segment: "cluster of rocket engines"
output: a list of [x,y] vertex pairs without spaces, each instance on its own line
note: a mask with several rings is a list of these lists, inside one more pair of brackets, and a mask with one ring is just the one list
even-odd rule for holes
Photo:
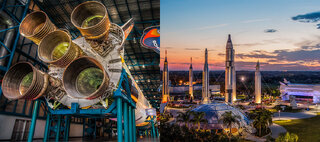
[[92,1],[88,1],[77,6],[71,13],[71,22],[80,32],[82,36],[72,41],[70,33],[65,30],[60,30],[53,24],[45,13],[41,11],[32,12],[25,17],[21,23],[19,29],[21,35],[31,40],[38,45],[38,55],[41,60],[49,64],[49,69],[48,73],[41,71],[28,62],[21,62],[14,65],[8,70],[3,79],[2,86],[3,93],[5,97],[11,100],[22,99],[34,100],[40,97],[44,97],[47,102],[49,107],[55,109],[57,102],[69,107],[74,103],[78,103],[81,108],[89,108],[96,104],[101,104],[103,108],[108,108],[112,97],[112,93],[120,84],[118,84],[122,72],[124,68],[128,76],[131,87],[131,96],[136,103],[136,118],[142,119],[138,123],[142,123],[146,120],[140,118],[146,118],[145,109],[151,108],[151,106],[144,96],[128,70],[123,58],[124,51],[123,44],[129,33],[133,24],[133,20],[131,19],[121,27],[109,21],[107,10],[103,3]]
[[[226,46],[225,75],[225,102],[227,102],[231,104],[235,101],[236,101],[236,74],[234,61],[235,53],[231,39],[231,35],[229,33]],[[209,50],[205,49],[205,59],[203,72],[202,83],[202,101],[201,99],[202,104],[207,104],[211,102],[210,99],[211,94],[209,88],[209,77],[208,56],[208,51]],[[261,83],[260,64],[258,60],[256,67],[255,76],[255,103],[260,104],[261,102]],[[164,67],[163,74],[163,99],[167,99],[169,95],[168,88],[168,66],[167,57],[165,57]],[[191,62],[189,70],[189,96],[192,101],[194,99],[193,90],[193,76],[192,59],[191,57]]]

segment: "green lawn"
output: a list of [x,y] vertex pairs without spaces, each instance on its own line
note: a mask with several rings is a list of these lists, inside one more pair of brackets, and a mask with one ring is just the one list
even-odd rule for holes
[[288,132],[297,134],[299,138],[298,142],[319,142],[320,140],[320,117],[318,114],[318,116],[310,118],[302,119],[287,121],[274,121],[274,123],[278,124],[284,127]]

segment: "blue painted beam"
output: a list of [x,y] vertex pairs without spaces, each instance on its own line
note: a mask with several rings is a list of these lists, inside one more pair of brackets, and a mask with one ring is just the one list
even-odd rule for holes
[[133,109],[132,115],[132,119],[133,123],[132,121],[133,125],[133,142],[136,142],[137,141],[136,134],[136,130],[137,132],[136,128],[136,124],[135,121],[136,123],[135,114],[135,110]]
[[56,134],[55,141],[58,142],[60,137],[60,132],[61,124],[61,120],[62,118],[61,117],[63,116],[59,115],[58,115],[58,121],[56,125],[57,129],[56,127]]
[[121,98],[117,97],[119,98],[116,98],[117,106],[117,135],[118,133],[117,140],[118,142],[122,142],[123,141],[122,130],[122,102]]
[[125,101],[123,104],[123,112],[124,126],[124,141],[127,142],[129,141],[129,131],[128,127],[125,126],[129,125],[127,124],[131,122],[128,121],[128,105]]
[[34,106],[32,117],[30,129],[29,128],[28,142],[32,142],[33,141],[33,137],[34,135],[35,129],[37,118],[39,112],[39,108],[40,104],[39,100],[36,100]]
[[132,122],[133,124],[132,117],[132,107],[130,106],[128,106],[128,110],[129,120],[128,126],[129,128],[129,142],[133,142],[133,137],[132,135],[133,131],[132,133],[133,129],[133,125]]
[[46,142],[47,141],[49,137],[48,138],[49,134],[50,129],[49,131],[50,123],[51,120],[50,119],[51,116],[49,112],[47,115],[47,116],[45,128],[44,137],[43,141]]

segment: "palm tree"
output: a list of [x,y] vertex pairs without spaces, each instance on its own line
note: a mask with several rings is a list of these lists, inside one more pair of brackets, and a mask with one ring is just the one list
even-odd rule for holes
[[236,125],[237,123],[239,127],[240,123],[239,119],[240,119],[242,118],[238,115],[234,115],[233,116],[232,111],[227,111],[223,113],[222,116],[221,121],[222,119],[224,126],[225,124],[228,128],[229,126],[229,141],[231,141],[231,131],[232,125],[236,123]]
[[197,124],[198,128],[199,131],[200,129],[200,123],[207,123],[207,120],[204,118],[205,114],[204,112],[192,112],[193,116],[193,119],[191,121],[195,124]]
[[263,135],[262,134],[262,133],[263,128],[266,132],[267,134],[268,128],[272,123],[272,113],[269,111],[265,109],[259,109],[254,112],[254,119],[253,124],[255,128],[259,130],[259,136]]
[[186,124],[185,125],[187,128],[190,121],[190,111],[186,111],[185,113],[181,112],[178,112],[177,120],[178,122],[182,122]]

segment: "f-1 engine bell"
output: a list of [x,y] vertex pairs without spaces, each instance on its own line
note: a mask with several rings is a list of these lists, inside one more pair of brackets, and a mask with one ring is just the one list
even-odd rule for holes
[[51,32],[56,30],[56,28],[54,24],[53,24],[45,13],[41,11],[37,11],[29,14],[25,17],[21,23],[19,28],[21,35],[31,40],[38,45],[39,45],[40,41],[48,34]]
[[5,97],[11,100],[21,99],[25,99],[32,100],[36,99],[43,95],[46,90],[47,90],[49,84],[48,77],[50,76],[40,71],[27,62],[20,62],[11,67],[5,75],[3,79],[2,86],[3,93]]
[[42,39],[39,45],[38,54],[40,59],[45,62],[48,63],[61,67],[65,67],[66,66],[83,53],[79,46],[72,42],[71,36],[70,36],[67,32],[63,31],[58,30],[60,31],[55,31],[50,33],[45,37]]
[[73,25],[77,28],[86,39],[100,40],[104,40],[107,39],[109,32],[110,26],[111,24],[109,20],[108,15],[106,8],[102,3],[93,1],[89,1],[83,3],[79,5],[72,11],[71,16],[71,21]]
[[73,98],[84,99],[93,99],[105,94],[109,84],[109,77],[104,68],[98,61],[91,57],[85,56],[77,59],[70,63],[66,68],[63,74],[63,85],[68,95]]

